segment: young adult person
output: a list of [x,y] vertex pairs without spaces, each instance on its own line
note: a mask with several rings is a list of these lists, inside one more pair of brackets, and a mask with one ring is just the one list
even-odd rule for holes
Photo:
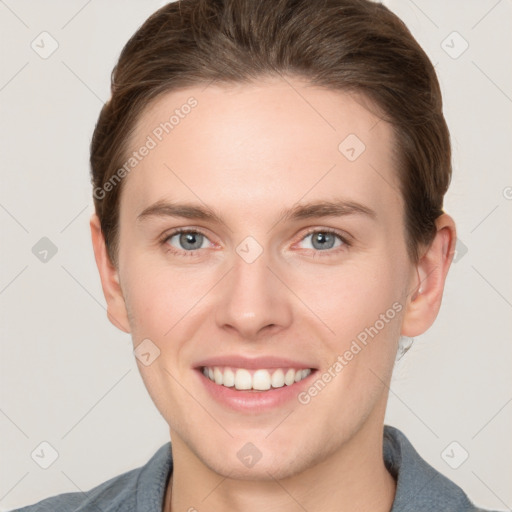
[[91,220],[92,243],[111,322],[132,336],[140,371],[151,398],[169,426],[171,440],[143,467],[116,477],[87,492],[59,495],[22,511],[297,511],[478,511],[462,490],[423,460],[402,432],[384,423],[389,384],[401,337],[415,337],[428,330],[437,316],[456,241],[454,220],[442,210],[451,175],[450,141],[434,67],[402,22],[383,5],[364,0],[184,0],[166,5],[149,18],[125,46],[112,76],[112,96],[102,109],[90,147],[95,214]]

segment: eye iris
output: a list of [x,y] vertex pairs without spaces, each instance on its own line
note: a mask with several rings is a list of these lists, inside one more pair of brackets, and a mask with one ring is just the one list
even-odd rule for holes
[[[201,248],[203,240],[202,239],[203,235],[199,233],[181,233],[179,240],[180,244],[183,248],[188,250],[197,249]],[[191,244],[193,247],[187,247],[186,243],[187,244]]]
[[[313,247],[317,249],[329,249],[334,246],[335,238],[331,233],[318,232],[313,235],[312,242]],[[314,246],[317,242],[321,244],[318,246]]]

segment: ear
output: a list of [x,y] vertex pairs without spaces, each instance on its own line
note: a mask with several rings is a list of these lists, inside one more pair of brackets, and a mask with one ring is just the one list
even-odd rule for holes
[[403,319],[401,335],[409,337],[414,337],[423,333],[432,325],[438,314],[441,305],[446,277],[455,252],[456,236],[456,228],[453,220],[448,214],[442,214],[436,221],[437,232],[433,241],[421,256],[416,266],[416,275],[413,279],[412,290],[408,297],[406,309]]
[[103,291],[107,304],[107,315],[111,323],[124,332],[129,333],[130,331],[128,316],[124,299],[119,282],[118,269],[112,264],[108,254],[103,233],[98,216],[93,214],[90,220],[90,224],[92,241],[96,263],[99,271]]

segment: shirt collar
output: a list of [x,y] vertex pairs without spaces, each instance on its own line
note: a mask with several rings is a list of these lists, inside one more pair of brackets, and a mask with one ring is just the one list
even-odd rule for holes
[[396,427],[384,425],[383,454],[385,466],[395,479],[397,483],[395,498],[390,512],[404,512],[414,510],[422,510],[422,512],[436,512],[440,510],[460,510],[469,511],[476,510],[462,489],[431,466],[421,457],[404,434]]

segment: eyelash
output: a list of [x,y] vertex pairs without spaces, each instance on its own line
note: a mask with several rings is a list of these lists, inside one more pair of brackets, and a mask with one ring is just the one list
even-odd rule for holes
[[[179,250],[167,243],[174,236],[181,234],[200,234],[208,239],[207,235],[199,229],[187,229],[181,228],[165,234],[160,243],[165,247],[165,251],[180,256],[186,256],[193,257],[198,256],[199,249],[187,251],[183,250]],[[314,251],[314,258],[318,255],[322,257],[335,255],[341,250],[351,247],[352,244],[347,240],[347,237],[340,232],[332,228],[326,228],[320,229],[316,228],[310,230],[305,234],[302,237],[299,242],[303,240],[310,235],[316,233],[332,234],[338,237],[343,244],[335,249],[330,249],[323,251],[312,249],[307,249]]]

